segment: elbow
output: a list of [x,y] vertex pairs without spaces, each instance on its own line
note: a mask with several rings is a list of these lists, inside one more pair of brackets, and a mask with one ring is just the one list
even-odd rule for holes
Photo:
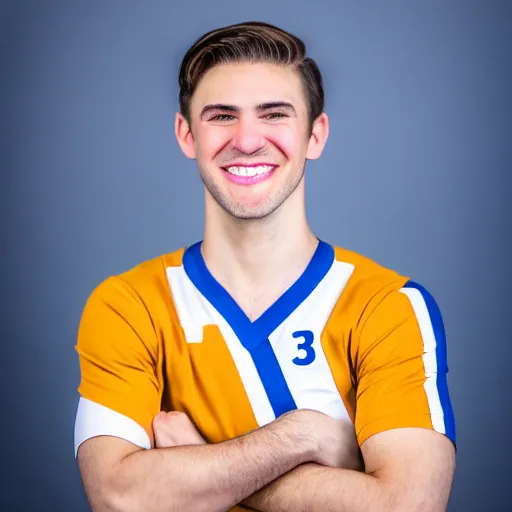
[[[118,489],[106,489],[99,493],[94,501],[90,500],[90,503],[92,512],[139,512],[143,510],[146,512],[156,512],[156,509],[144,502],[137,493],[129,489],[122,492]],[[173,510],[172,505],[169,509]]]
[[423,498],[419,496],[408,496],[396,497],[388,501],[387,512],[446,512],[447,508],[447,505],[431,499]]
[[378,500],[380,504],[379,510],[386,512],[446,512],[447,508],[448,494],[441,492],[434,493],[432,489],[424,487],[414,487],[383,479],[384,478],[376,478],[376,482],[380,489],[378,493]]
[[[217,506],[204,496],[192,496],[187,493],[163,493],[158,497],[158,493],[149,495],[136,483],[128,483],[118,480],[104,486],[102,492],[97,494],[97,502],[95,506],[91,503],[91,508],[93,512],[139,512],[143,510],[145,512],[161,512],[164,510],[175,510],[180,511],[185,510],[189,512],[221,512],[227,509],[225,506]],[[168,499],[163,496],[168,494]]]
[[115,481],[105,485],[104,492],[100,493],[101,499],[100,508],[97,509],[93,508],[93,512],[160,512],[163,510],[183,510],[178,505],[168,501],[165,503],[165,507],[162,507],[162,501],[154,494],[149,495],[146,489],[143,489],[144,481],[138,482],[128,482],[122,479]]
[[92,512],[134,512],[142,510],[151,510],[141,502],[139,490],[135,485],[119,474],[107,476],[103,475],[94,482],[89,479],[85,488],[87,498]]
[[414,495],[402,486],[398,486],[393,482],[385,481],[384,479],[375,477],[374,482],[379,490],[374,499],[380,503],[379,509],[383,512],[433,512],[432,508],[424,508],[425,504],[418,500],[418,495]]
[[86,492],[87,496],[92,512],[129,512],[137,510],[141,510],[138,506],[135,499],[133,499],[129,490],[122,492],[117,486],[113,485],[102,484],[97,486],[95,492]]

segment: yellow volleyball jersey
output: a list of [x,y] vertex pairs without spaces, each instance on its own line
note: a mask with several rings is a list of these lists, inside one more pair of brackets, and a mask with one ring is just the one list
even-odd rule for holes
[[401,427],[419,427],[437,430],[455,442],[455,423],[447,386],[447,364],[445,335],[440,311],[431,295],[423,287],[361,255],[320,241],[315,253],[302,275],[264,314],[252,322],[208,270],[201,254],[200,243],[143,263],[122,274],[108,278],[95,289],[86,303],[80,324],[77,345],[81,370],[80,397],[75,426],[75,452],[84,440],[99,435],[115,435],[147,449],[153,448],[152,420],[160,410],[185,411],[208,442],[217,443],[239,436],[266,424],[290,410],[308,408],[354,423],[359,444],[378,432]]

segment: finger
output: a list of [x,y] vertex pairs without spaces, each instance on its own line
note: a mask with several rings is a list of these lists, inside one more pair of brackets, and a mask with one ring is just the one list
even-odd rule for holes
[[153,419],[153,424],[161,424],[165,422],[166,418],[166,414],[164,411],[160,411]]
[[168,418],[181,418],[185,419],[186,417],[188,420],[188,416],[184,413],[180,411],[169,411],[166,413]]

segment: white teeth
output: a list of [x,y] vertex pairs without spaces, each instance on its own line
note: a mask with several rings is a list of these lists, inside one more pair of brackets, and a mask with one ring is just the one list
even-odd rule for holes
[[233,166],[226,168],[228,172],[234,175],[241,176],[249,176],[249,177],[266,173],[272,170],[275,166],[265,165],[253,167]]

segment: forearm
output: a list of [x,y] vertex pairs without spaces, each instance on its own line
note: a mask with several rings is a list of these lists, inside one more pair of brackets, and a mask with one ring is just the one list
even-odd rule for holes
[[184,446],[137,452],[126,457],[119,465],[116,480],[122,484],[122,488],[118,490],[123,497],[121,510],[170,511],[225,511],[267,484],[309,459],[309,449],[306,442],[297,443],[297,438],[278,425],[268,425],[249,434],[223,443],[198,446]]
[[257,510],[262,511],[282,512],[289,511],[299,512],[304,511],[312,512],[317,511],[327,512],[332,511],[341,512],[345,511],[359,512],[395,510],[395,495],[390,487],[374,476],[355,471],[335,468],[330,468],[314,463],[309,463],[300,465],[247,498],[243,503]]

